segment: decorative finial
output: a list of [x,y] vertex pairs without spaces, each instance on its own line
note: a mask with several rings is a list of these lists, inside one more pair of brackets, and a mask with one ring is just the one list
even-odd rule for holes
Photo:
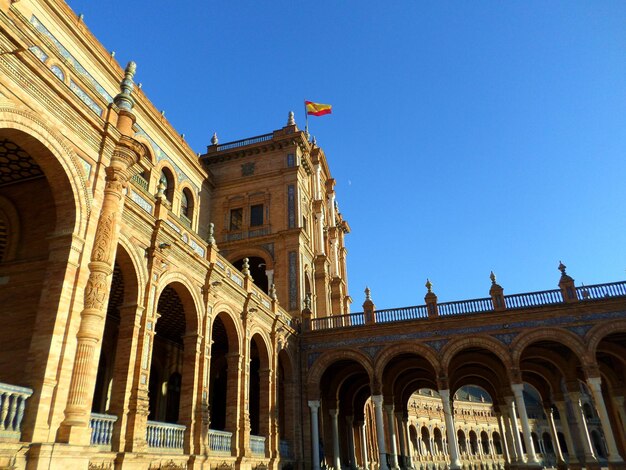
[[427,277],[427,280],[425,284],[426,289],[427,287],[428,293],[432,293],[432,286],[433,286],[430,280]]
[[159,199],[161,199],[165,197],[165,195],[166,183],[164,179],[160,179],[158,184],[156,197]]
[[277,295],[275,285],[273,282],[270,288],[269,295],[272,300],[273,301],[277,301]]
[[160,114],[161,114],[162,117],[165,117],[165,110],[161,110]]
[[561,262],[563,261],[559,261],[559,264],[558,269],[561,273],[562,275],[566,275],[566,266]]
[[84,15],[82,12],[79,16],[79,21],[82,21],[80,22],[84,21]]
[[143,85],[142,82],[138,82],[140,83],[137,83],[137,88],[140,89],[141,89]]
[[290,111],[288,117],[287,127],[288,126],[292,126],[296,124],[295,122],[294,113],[293,111]]
[[304,303],[304,309],[309,311],[311,310],[312,298],[312,294],[309,292],[307,292],[305,296]]
[[316,146],[317,145],[316,141],[316,137],[314,135],[312,138],[312,142],[313,146]]
[[244,258],[243,261],[242,271],[241,271],[245,276],[249,276],[250,274],[249,264],[249,260],[248,258]]
[[218,143],[218,139],[217,134],[215,131],[211,139],[211,144],[213,145],[217,145]]
[[365,292],[365,300],[367,301],[371,301],[371,290],[366,285]]
[[492,270],[490,273],[490,278],[492,282],[493,285],[497,284],[496,283],[496,276]]
[[214,246],[216,243],[216,241],[214,237],[214,223],[210,222],[209,225],[208,243],[210,246]]
[[185,134],[183,133],[180,134],[181,139],[185,140],[183,139],[185,139]]
[[115,57],[116,53],[115,51],[111,51],[110,55],[113,59]]
[[131,61],[126,66],[124,78],[120,84],[120,88],[121,92],[114,98],[114,102],[118,108],[129,112],[132,111],[135,101],[131,95],[134,88],[134,84],[133,80],[136,70],[136,66],[135,62]]

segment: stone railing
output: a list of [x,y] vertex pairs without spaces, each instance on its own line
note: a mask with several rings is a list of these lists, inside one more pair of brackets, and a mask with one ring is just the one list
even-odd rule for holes
[[118,420],[117,416],[104,414],[91,413],[90,421],[91,433],[91,444],[96,445],[109,446],[111,442],[113,427],[114,423]]
[[23,417],[27,399],[32,395],[33,390],[29,388],[0,383],[0,438],[14,439],[19,440],[21,436],[21,424]]
[[[304,331],[310,331],[323,330],[364,325],[372,323],[388,323],[415,320],[426,320],[434,316],[448,317],[472,314],[495,314],[494,299],[490,297],[483,298],[416,306],[372,311],[369,317],[363,312],[335,316],[321,317],[303,321]],[[565,303],[561,289],[507,295],[501,296],[504,300],[504,306],[500,311],[551,306]],[[586,302],[621,297],[626,297],[626,281],[610,283],[576,287],[575,301]],[[435,306],[435,314],[431,315],[429,310],[430,306]]]
[[250,435],[250,445],[252,453],[256,455],[265,455],[265,444],[266,438],[260,436]]
[[231,450],[232,434],[231,432],[209,429],[208,436],[208,442],[209,448],[211,452],[216,453],[231,454]]
[[290,459],[293,458],[290,442],[286,440],[280,440],[279,447],[279,452],[281,457],[286,459]]
[[149,447],[156,448],[179,449],[183,449],[184,435],[186,427],[187,426],[175,424],[151,421],[147,421],[146,440]]
[[217,152],[241,147],[253,144],[267,141],[272,140],[274,134],[270,133],[246,139],[230,142],[224,144],[218,145],[214,145],[209,147],[209,152]]

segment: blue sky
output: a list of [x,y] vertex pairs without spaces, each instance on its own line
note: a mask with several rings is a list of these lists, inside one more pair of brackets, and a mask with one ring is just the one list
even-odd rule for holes
[[126,2],[122,11],[114,1],[73,0],[68,3],[123,65],[131,59],[138,63],[137,79],[153,102],[199,153],[204,151],[215,130],[222,143],[268,132],[284,126],[288,111],[294,110],[299,127],[304,128],[303,99],[333,104],[333,115],[310,119],[310,129],[324,149],[337,182],[339,208],[353,230],[348,237],[349,285],[354,311],[360,311],[366,284],[378,308],[423,304],[425,278],[430,277],[441,302],[488,296],[490,270],[494,270],[506,294],[556,288],[560,259],[579,285],[624,280],[626,271],[626,2],[537,2],[307,1]]

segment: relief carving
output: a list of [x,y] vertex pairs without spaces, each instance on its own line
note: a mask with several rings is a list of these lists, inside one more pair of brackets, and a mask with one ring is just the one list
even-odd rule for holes
[[97,231],[92,259],[94,261],[102,261],[107,262],[110,256],[110,249],[114,231],[115,213],[111,212],[100,220],[100,223]]
[[105,273],[97,272],[93,272],[89,278],[85,290],[85,300],[84,305],[85,309],[90,308],[99,310],[103,310],[105,300],[108,294],[107,277]]

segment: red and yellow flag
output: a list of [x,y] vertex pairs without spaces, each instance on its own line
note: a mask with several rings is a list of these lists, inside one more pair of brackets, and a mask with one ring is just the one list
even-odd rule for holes
[[332,113],[332,106],[328,104],[324,104],[316,103],[309,101],[305,101],[306,110],[308,115],[321,116]]

